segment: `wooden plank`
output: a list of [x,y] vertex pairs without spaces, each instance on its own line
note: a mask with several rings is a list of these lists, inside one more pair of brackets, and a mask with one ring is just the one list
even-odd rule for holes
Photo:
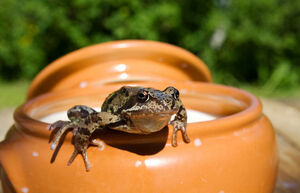
[[276,130],[276,132],[283,136],[290,142],[297,146],[299,149],[300,147],[300,113],[299,109],[289,105],[283,103],[278,101],[267,99],[262,99],[263,107],[263,111],[268,117],[271,121]]
[[279,164],[277,181],[276,186],[274,193],[300,193],[300,129],[300,109],[291,105],[294,103],[281,103],[283,102],[267,99],[262,99],[264,113],[268,116],[272,123],[276,132],[276,137],[278,146],[279,160]]

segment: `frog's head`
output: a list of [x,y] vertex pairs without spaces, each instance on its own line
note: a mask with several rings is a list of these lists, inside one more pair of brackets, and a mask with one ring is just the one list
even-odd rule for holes
[[179,99],[179,91],[173,87],[167,87],[164,91],[156,90],[152,88],[134,87],[123,87],[123,92],[127,92],[128,99],[126,103],[122,107],[122,109],[120,113],[123,118],[130,121],[135,129],[135,133],[145,134],[161,130],[163,127],[167,126],[170,120],[172,115],[178,112],[181,103]]

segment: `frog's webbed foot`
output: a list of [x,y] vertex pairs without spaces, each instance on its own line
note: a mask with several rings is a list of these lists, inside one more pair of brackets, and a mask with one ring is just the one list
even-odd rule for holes
[[[91,169],[91,165],[88,159],[86,151],[90,143],[90,135],[80,133],[77,131],[76,131],[77,129],[73,131],[74,136],[73,138],[74,146],[74,150],[69,160],[67,165],[70,166],[78,154],[81,154],[83,158],[86,169],[86,171],[89,171]],[[80,128],[83,129],[85,128]]]
[[189,137],[188,136],[186,131],[187,119],[187,115],[186,110],[182,104],[182,103],[179,99],[179,104],[181,105],[174,119],[169,123],[172,124],[174,129],[173,128],[172,142],[172,146],[175,147],[177,146],[177,134],[178,130],[180,130],[182,134],[182,137],[185,143],[189,143],[190,141]]
[[180,130],[182,134],[182,137],[185,143],[189,143],[190,141],[190,140],[187,134],[186,129],[186,124],[183,122],[177,121],[179,120],[175,120],[170,123],[173,125],[172,143],[172,146],[175,147],[177,146],[177,134],[178,130]]
[[70,122],[71,121],[58,121],[49,126],[52,131],[49,142],[53,141],[52,142],[51,147],[52,150],[56,149],[52,156],[51,161],[52,164],[55,160],[56,156],[64,139],[67,132],[73,129],[72,132],[74,136],[73,136],[72,140],[74,144],[74,149],[73,153],[68,162],[68,165],[71,165],[75,158],[76,158],[77,154],[81,154],[83,158],[86,170],[86,171],[90,171],[91,165],[87,157],[86,151],[90,142],[90,134],[87,128],[80,127],[78,124]]
[[94,127],[93,122],[94,120],[92,114],[94,114],[97,112],[95,110],[89,107],[81,105],[77,105],[72,108],[68,110],[67,114],[70,121],[58,121],[50,125],[49,129],[52,131],[50,135],[49,142],[52,142],[51,147],[52,150],[55,150],[53,154],[50,162],[53,163],[61,146],[68,131],[72,130],[73,136],[72,140],[74,145],[74,151],[67,165],[71,165],[77,155],[77,154],[81,154],[84,160],[85,166],[87,171],[90,171],[91,165],[88,160],[87,156],[86,151],[90,142],[90,138],[91,134],[95,128]]
[[71,157],[70,158],[67,165],[70,166],[78,154],[82,154],[81,155],[83,158],[85,166],[87,172],[90,171],[91,167],[91,165],[88,159],[86,151],[89,145],[93,145],[98,147],[99,149],[103,149],[104,147],[104,143],[96,139],[93,139],[91,142],[88,138],[88,136],[87,135],[85,140],[83,136],[79,137],[74,136],[74,143],[75,147]]
[[80,153],[80,152],[77,151],[79,150],[74,149],[73,153],[69,160],[67,165],[70,166],[76,157],[79,153],[81,154],[84,160],[85,165],[86,169],[86,171],[90,171],[91,167],[91,165],[88,159],[86,152],[86,150],[84,150],[84,151]]
[[91,165],[87,157],[86,151],[90,142],[90,138],[91,134],[88,129],[80,126],[80,124],[75,123],[68,121],[57,121],[50,126],[50,130],[52,130],[52,134],[51,132],[49,143],[50,142],[52,141],[51,148],[52,150],[56,149],[55,150],[51,159],[52,164],[55,160],[56,156],[61,145],[67,132],[71,130],[72,129],[73,136],[72,140],[74,144],[74,149],[73,153],[68,162],[68,165],[71,165],[75,158],[76,158],[77,154],[81,154],[84,160],[86,171],[90,171]]

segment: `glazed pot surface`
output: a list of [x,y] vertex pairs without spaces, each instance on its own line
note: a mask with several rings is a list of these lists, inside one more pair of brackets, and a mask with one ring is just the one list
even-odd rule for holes
[[[271,124],[261,111],[261,105],[257,98],[248,93],[233,88],[217,85],[191,82],[189,83],[173,83],[175,87],[179,89],[183,102],[188,109],[203,112],[216,116],[217,120],[188,123],[187,130],[192,142],[185,144],[179,136],[178,147],[174,148],[170,145],[171,127],[149,135],[135,135],[111,130],[95,134],[104,142],[104,148],[90,147],[87,152],[92,166],[90,173],[85,171],[82,159],[79,155],[71,166],[67,166],[66,164],[73,150],[71,142],[71,133],[67,135],[54,163],[50,164],[52,152],[48,143],[49,132],[46,128],[50,125],[37,120],[50,114],[66,110],[76,104],[84,104],[90,106],[100,106],[107,94],[119,88],[123,83],[119,83],[46,94],[31,101],[20,107],[15,114],[16,124],[11,129],[6,140],[0,145],[0,153],[2,168],[2,178],[9,179],[3,182],[10,189],[15,189],[18,193],[25,189],[29,192],[204,192],[211,193],[215,192],[248,193],[258,192],[271,193],[275,182],[277,163],[276,147],[274,134]],[[139,82],[134,85],[148,86],[160,89],[170,86],[171,82],[153,82]]]

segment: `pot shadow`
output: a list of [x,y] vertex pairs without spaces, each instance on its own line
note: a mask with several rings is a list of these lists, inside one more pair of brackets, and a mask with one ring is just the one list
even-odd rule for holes
[[155,154],[162,150],[164,148],[168,138],[169,129],[167,125],[166,127],[165,127],[161,130],[160,131],[149,134],[144,135],[142,134],[132,134],[120,131],[109,129],[98,130],[93,133],[92,138],[93,139],[98,139],[102,140],[106,144],[113,147],[124,150],[141,155],[150,155]]

